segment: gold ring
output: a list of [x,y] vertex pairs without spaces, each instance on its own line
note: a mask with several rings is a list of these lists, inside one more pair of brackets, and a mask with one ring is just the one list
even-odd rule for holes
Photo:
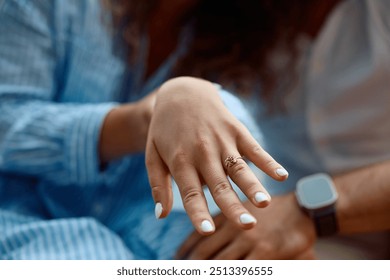
[[225,160],[224,163],[226,167],[227,168],[228,168],[236,164],[238,159],[243,159],[243,157],[242,156],[236,157],[232,156],[228,156]]

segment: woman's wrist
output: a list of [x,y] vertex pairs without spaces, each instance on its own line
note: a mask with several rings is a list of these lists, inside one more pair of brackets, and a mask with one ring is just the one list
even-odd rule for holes
[[151,117],[154,104],[154,97],[149,97],[148,97],[140,101],[119,106],[110,111],[105,118],[101,131],[99,145],[100,159],[102,163],[133,153],[144,151]]
[[[157,99],[165,99],[163,102],[168,99],[174,106],[176,102],[180,102],[182,98],[186,100],[186,103],[199,101],[206,104],[208,103],[210,99],[216,99],[221,102],[222,102],[220,95],[218,93],[218,87],[214,84],[209,81],[203,79],[183,76],[174,78],[167,81],[157,90]],[[188,94],[193,94],[190,98]]]

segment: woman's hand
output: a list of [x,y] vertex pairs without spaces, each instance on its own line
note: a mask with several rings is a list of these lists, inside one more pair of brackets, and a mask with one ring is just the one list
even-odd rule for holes
[[177,254],[177,258],[198,259],[314,259],[315,256],[312,249],[315,239],[315,231],[314,226],[310,218],[305,215],[299,207],[293,195],[289,194],[287,195],[274,198],[274,203],[265,209],[260,211],[249,204],[247,205],[258,219],[262,221],[261,225],[256,225],[253,229],[246,231],[238,229],[222,215],[217,216],[216,221],[218,229],[213,236],[204,237],[195,232],[186,241],[182,246]]
[[[216,87],[211,83],[203,80],[187,77],[173,79],[163,84],[158,91],[152,119],[150,124],[146,150],[146,163],[153,196],[156,203],[156,218],[162,218],[168,215],[172,207],[171,174],[179,186],[184,206],[193,224],[199,233],[207,235],[215,231],[215,226],[209,212],[202,188],[205,183],[208,187],[215,201],[227,218],[236,226],[243,229],[250,229],[256,224],[256,220],[242,204],[228,181],[227,175],[235,182],[256,207],[266,207],[271,199],[267,192],[242,158],[243,156],[252,162],[270,176],[277,180],[285,180],[289,174],[271,156],[264,151],[251,135],[244,125],[237,120],[225,107],[219,95]],[[226,161],[229,156],[233,158]]]

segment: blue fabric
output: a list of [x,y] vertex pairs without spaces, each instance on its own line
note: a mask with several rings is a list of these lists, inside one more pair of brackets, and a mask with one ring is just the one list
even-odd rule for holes
[[[168,259],[173,257],[178,246],[193,229],[184,211],[176,187],[174,210],[167,219],[156,221],[145,168],[143,154],[132,155],[111,163],[103,170],[98,167],[97,140],[103,120],[109,110],[120,103],[138,100],[169,78],[170,69],[186,49],[190,33],[184,30],[179,47],[150,79],[143,81],[147,38],[142,39],[143,47],[136,64],[129,66],[124,62],[125,52],[119,48],[115,33],[109,32],[98,0],[0,0],[0,259]],[[352,0],[341,2],[330,17],[314,43],[303,44],[298,70],[300,76],[290,93],[281,93],[286,110],[283,114],[270,115],[256,96],[244,99],[258,122],[254,123],[238,99],[225,91],[219,90],[226,106],[251,130],[264,146],[291,174],[287,182],[277,182],[257,173],[271,194],[279,194],[294,190],[296,181],[303,176],[320,171],[335,174],[390,159],[389,88],[389,0]],[[209,198],[210,209],[215,214],[219,210]],[[264,139],[260,138],[256,126],[261,127]]]
[[[115,33],[110,34],[98,1],[62,0],[45,1],[7,0],[0,2],[0,201],[0,259],[168,259],[173,257],[178,246],[193,229],[183,209],[179,207],[166,219],[157,222],[154,216],[154,208],[146,173],[143,154],[129,156],[111,163],[103,171],[98,166],[97,141],[102,122],[109,110],[120,103],[139,99],[167,79],[173,63],[184,51],[188,39],[183,32],[180,46],[155,74],[147,81],[142,81],[145,58],[142,53],[138,62],[130,67],[125,64],[125,53],[116,46]],[[238,118],[254,127],[253,123],[238,100],[226,92],[221,91],[221,96]]]

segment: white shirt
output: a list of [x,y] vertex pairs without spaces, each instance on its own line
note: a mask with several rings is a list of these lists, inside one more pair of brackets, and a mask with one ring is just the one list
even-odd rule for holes
[[[333,175],[374,163],[390,159],[390,0],[350,0],[341,2],[331,13],[318,36],[302,55],[302,60],[298,68],[299,78],[293,91],[284,95],[287,108],[286,114],[268,116],[259,102],[251,108],[262,131],[266,150],[290,171],[290,178],[283,184],[268,178],[263,179],[270,192],[274,194],[283,193],[294,190],[296,181],[301,177],[316,172],[326,172]],[[247,105],[253,104],[250,100]]]

